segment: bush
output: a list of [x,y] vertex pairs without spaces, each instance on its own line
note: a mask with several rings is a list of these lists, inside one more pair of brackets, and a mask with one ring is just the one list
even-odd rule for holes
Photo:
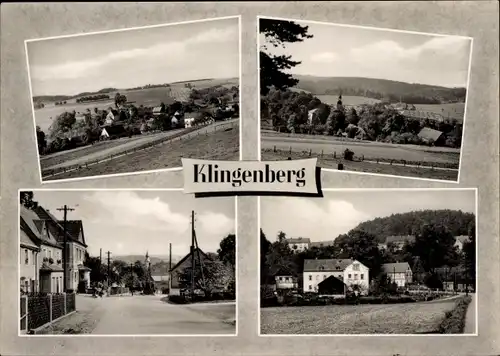
[[188,298],[184,296],[176,295],[170,295],[168,298],[169,301],[176,304],[187,304],[188,302]]
[[469,305],[472,299],[470,296],[465,296],[459,299],[455,306],[453,310],[446,313],[445,318],[439,326],[438,332],[442,334],[456,334],[463,333],[464,328],[465,324],[466,313]]
[[347,148],[344,152],[344,159],[349,161],[353,161],[354,157],[354,152],[348,149]]

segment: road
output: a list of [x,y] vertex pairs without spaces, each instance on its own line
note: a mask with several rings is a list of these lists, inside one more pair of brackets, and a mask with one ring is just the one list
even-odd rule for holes
[[[138,148],[149,143],[162,138],[167,138],[185,130],[186,129],[176,129],[159,133],[120,139],[122,143],[96,151],[86,155],[82,155],[73,159],[70,159],[57,164],[42,168],[45,171],[78,165],[82,165],[89,161],[93,161],[115,155],[135,147]],[[222,125],[236,121],[237,119],[225,121],[219,121],[204,127],[200,127],[200,130],[207,130],[211,131]],[[86,148],[90,148],[93,146],[87,146],[83,148],[78,148],[74,150],[64,151],[68,156],[78,150],[82,151]],[[49,155],[43,158],[42,161],[56,156]],[[191,137],[195,133],[187,133],[184,137]],[[62,152],[57,154],[60,156],[65,156]]]
[[92,325],[81,332],[99,335],[168,335],[172,334],[179,335],[214,334],[235,334],[236,330],[235,323],[235,303],[229,303],[178,305],[169,304],[161,300],[165,295],[146,296],[142,295],[132,296],[128,295],[99,298],[77,295],[77,313],[61,320],[54,328],[61,333],[68,329],[79,330],[81,324]]
[[427,162],[446,163],[459,163],[459,150],[455,149],[439,149],[439,151],[433,148],[419,146],[390,144],[374,142],[351,142],[309,138],[301,138],[274,136],[268,136],[264,134],[261,137],[261,145],[262,149],[272,149],[275,147],[281,150],[289,150],[291,146],[292,151],[298,152],[311,150],[316,153],[323,152],[326,154],[331,154],[336,151],[338,155],[347,148],[353,151],[356,156],[363,156],[367,159],[374,158]]

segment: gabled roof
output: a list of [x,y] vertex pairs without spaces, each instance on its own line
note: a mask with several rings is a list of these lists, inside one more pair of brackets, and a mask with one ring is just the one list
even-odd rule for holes
[[301,238],[292,238],[286,239],[286,241],[288,244],[305,243],[310,243],[310,239],[308,238],[303,238],[299,237]]
[[334,241],[332,240],[333,241],[328,241],[312,242],[310,243],[310,247],[323,247],[332,246],[334,245]]
[[344,271],[346,267],[353,263],[353,259],[305,259],[304,262],[304,272],[309,272],[328,271],[332,272],[333,271]]
[[154,107],[152,112],[155,113],[161,113],[161,106],[156,106],[158,107]]
[[[173,271],[179,267],[185,260],[191,257],[191,252],[186,255],[177,263],[171,269],[171,271]],[[198,248],[193,250],[195,251],[194,252],[199,250],[200,254],[207,259],[210,259],[210,257],[200,249]],[[197,257],[195,254],[195,258]]]
[[397,263],[387,263],[382,265],[382,271],[386,273],[404,273],[410,269],[411,271],[410,265],[406,262],[401,262]]
[[464,235],[460,235],[455,237],[455,241],[458,242],[463,243],[461,244],[468,242],[470,240],[469,236]]
[[36,243],[35,240],[30,237],[28,232],[24,230],[21,226],[20,239],[20,243],[21,247],[23,247],[39,251],[39,248]]
[[[48,229],[51,234],[55,237],[58,243],[64,243],[64,234],[63,221],[59,220],[52,214],[47,210],[40,206],[39,206],[33,210],[36,215],[47,224]],[[76,242],[86,247],[83,231],[83,224],[81,220],[67,220],[66,231],[66,235],[69,242]]]
[[419,137],[425,140],[431,140],[437,141],[443,133],[440,131],[435,130],[427,127],[424,127],[418,134]]
[[413,243],[415,240],[415,236],[407,235],[405,236],[387,236],[385,242],[386,244],[393,243],[402,243],[406,242]]
[[106,131],[110,136],[117,135],[124,133],[126,131],[124,126],[122,125],[108,125],[103,127],[103,130],[107,130]]
[[46,233],[45,225],[44,221],[39,219],[38,215],[32,210],[28,209],[21,205],[20,212],[20,229],[32,240],[39,246],[41,244],[47,245],[59,248],[62,248],[54,237]]
[[337,285],[345,285],[345,282],[342,280],[332,275],[331,275],[319,283],[318,282],[318,287],[325,285],[330,285],[328,284]]

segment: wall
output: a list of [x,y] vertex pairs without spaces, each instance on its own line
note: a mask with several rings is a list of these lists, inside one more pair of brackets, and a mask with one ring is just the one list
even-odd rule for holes
[[[37,261],[38,257],[38,252],[33,250],[21,247],[20,254],[19,268],[20,272],[20,277],[26,278],[20,282],[20,286],[24,291],[29,292],[34,292],[38,291],[38,282],[39,278],[38,271],[38,265]],[[25,250],[28,254],[28,262],[26,265],[25,256]],[[27,287],[25,286],[27,281]]]
[[[343,280],[344,276],[342,271],[318,271],[316,272],[303,272],[303,292],[317,292],[317,285],[322,281],[330,276],[334,276]],[[309,276],[311,276],[313,280],[309,280]]]
[[[357,261],[355,261],[344,270],[344,282],[349,286],[356,285],[354,284],[360,285],[363,289],[363,294],[368,293],[369,287],[369,269],[365,266]],[[359,265],[359,269],[357,271],[355,265]]]
[[70,289],[77,290],[80,279],[80,273],[78,269],[78,265],[83,263],[85,257],[85,253],[86,249],[81,245],[77,243],[72,242],[68,242],[68,265],[67,284],[67,288]]

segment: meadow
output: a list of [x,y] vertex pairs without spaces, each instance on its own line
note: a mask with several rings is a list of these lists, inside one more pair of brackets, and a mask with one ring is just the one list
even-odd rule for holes
[[459,122],[463,122],[465,110],[465,103],[457,103],[435,104],[416,104],[415,106],[417,111],[429,112],[430,113],[439,114],[446,119],[455,119]]
[[[365,104],[374,104],[380,102],[380,100],[361,96],[342,96],[343,105],[350,106],[355,106]],[[331,105],[336,105],[338,100],[338,95],[315,95],[320,101],[326,104]]]
[[438,332],[441,324],[445,319],[448,312],[452,311],[455,307],[456,300],[442,300],[429,302],[397,304],[367,305],[339,305],[292,307],[274,307],[261,309],[261,334],[424,334],[428,333],[432,334]]

